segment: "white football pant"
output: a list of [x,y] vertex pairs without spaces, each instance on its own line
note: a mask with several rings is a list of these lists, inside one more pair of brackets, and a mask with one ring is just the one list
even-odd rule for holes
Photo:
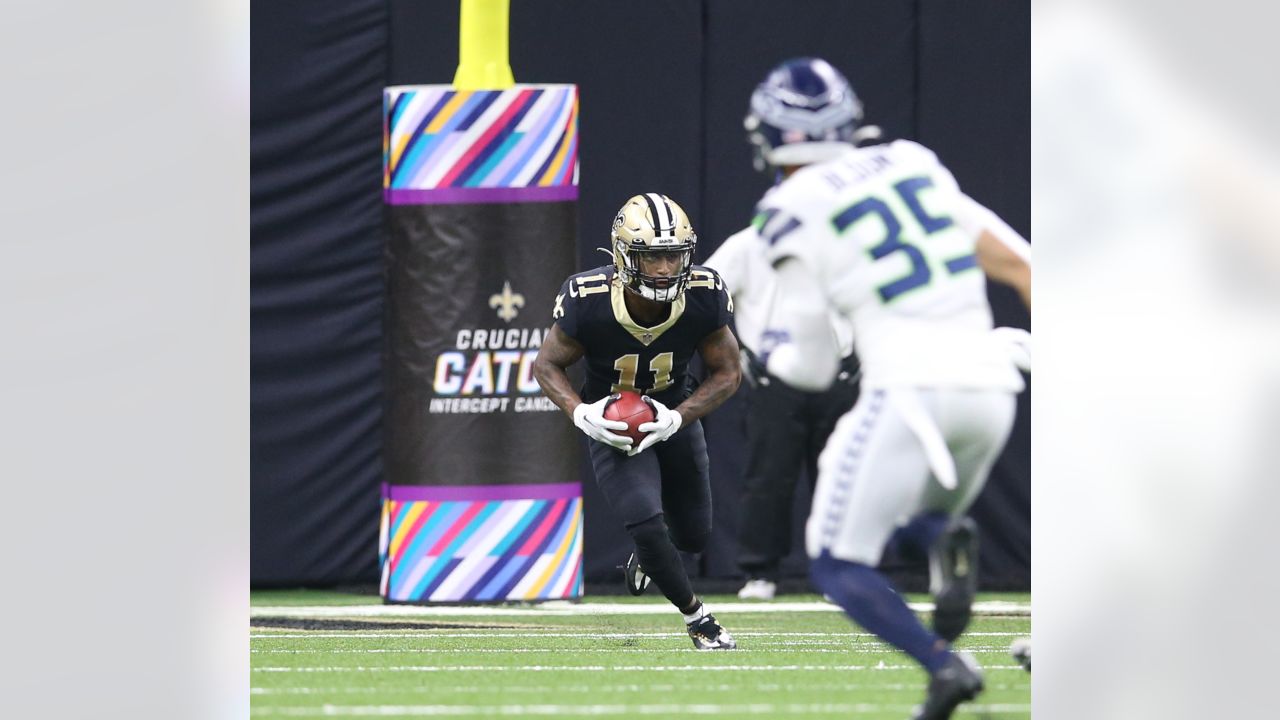
[[825,550],[838,559],[876,566],[893,531],[920,513],[939,512],[961,517],[976,499],[1009,435],[1016,413],[1015,393],[1002,390],[894,387],[865,389],[857,404],[839,421],[819,459],[819,477],[806,530],[806,550],[813,559]]

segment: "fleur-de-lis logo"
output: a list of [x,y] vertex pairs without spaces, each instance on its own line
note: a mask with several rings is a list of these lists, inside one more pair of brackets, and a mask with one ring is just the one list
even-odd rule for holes
[[489,299],[489,306],[496,309],[499,318],[508,323],[518,315],[518,308],[524,307],[525,302],[524,295],[513,293],[509,281],[504,281],[502,293],[492,295]]

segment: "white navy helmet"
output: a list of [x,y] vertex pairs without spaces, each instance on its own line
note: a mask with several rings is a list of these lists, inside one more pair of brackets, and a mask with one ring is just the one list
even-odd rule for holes
[[805,165],[830,159],[862,139],[880,137],[879,127],[860,125],[863,117],[862,105],[846,78],[824,59],[807,57],[789,60],[774,68],[752,94],[749,111],[744,121],[749,140],[755,148],[755,167],[762,172],[772,167]]

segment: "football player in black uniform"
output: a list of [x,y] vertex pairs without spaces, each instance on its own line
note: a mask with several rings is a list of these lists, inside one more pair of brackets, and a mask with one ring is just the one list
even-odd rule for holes
[[[700,419],[733,395],[740,382],[738,345],[730,329],[733,302],[717,273],[692,264],[697,237],[684,210],[663,194],[647,193],[631,197],[615,217],[612,233],[613,264],[570,276],[555,299],[552,327],[535,360],[533,371],[543,390],[590,439],[590,454],[598,486],[633,538],[636,549],[626,565],[627,585],[634,595],[642,592],[651,579],[684,616],[689,634],[697,650],[732,649],[737,645],[695,595],[677,550],[701,552],[710,536],[712,517],[707,447]],[[638,427],[648,435],[633,448],[631,438],[610,432],[627,428],[624,423],[604,419],[603,414],[610,395],[621,390],[639,391],[655,411],[655,420]],[[700,354],[707,371],[704,381],[690,394],[686,387],[686,368],[695,350]],[[565,370],[585,356],[588,374],[581,396],[573,388]]]

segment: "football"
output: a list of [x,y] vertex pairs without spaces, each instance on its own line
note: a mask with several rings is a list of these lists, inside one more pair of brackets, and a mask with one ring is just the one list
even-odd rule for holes
[[605,419],[626,422],[628,426],[627,430],[612,431],[618,434],[633,438],[633,447],[637,446],[644,438],[647,433],[638,430],[639,425],[654,421],[655,413],[652,407],[643,401],[641,394],[630,391],[622,391],[613,395],[603,414]]

